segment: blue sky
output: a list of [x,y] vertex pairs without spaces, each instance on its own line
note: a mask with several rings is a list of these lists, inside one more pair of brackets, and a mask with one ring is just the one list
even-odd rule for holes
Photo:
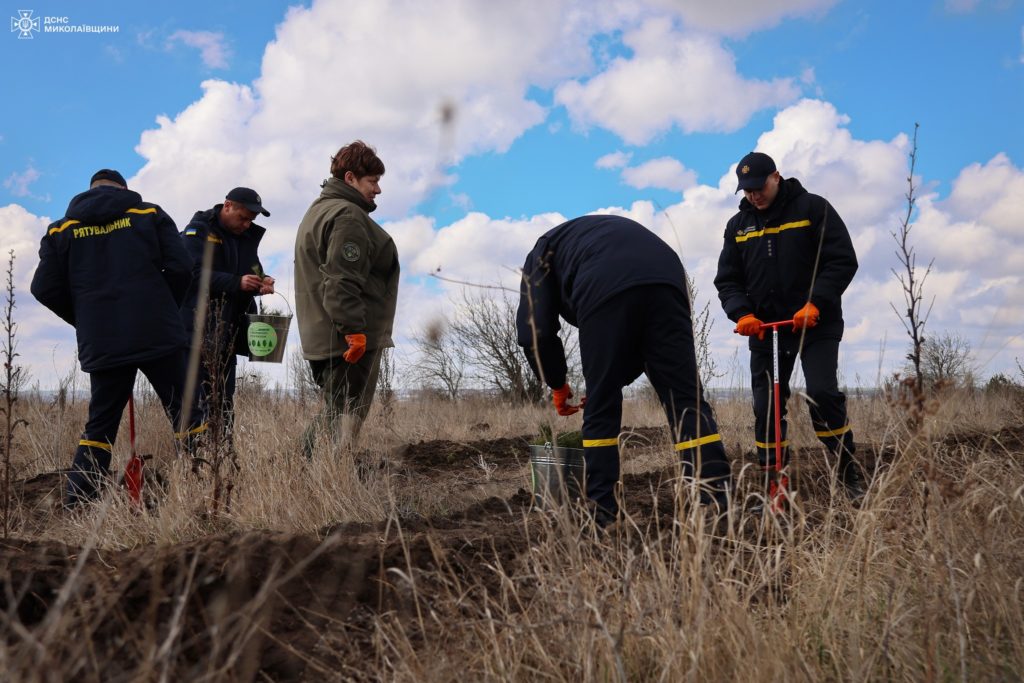
[[[848,293],[844,380],[874,384],[880,364],[892,370],[903,353],[899,323],[887,304],[899,295],[887,271],[895,265],[888,235],[901,208],[908,136],[920,122],[918,173],[923,199],[916,229],[923,257],[936,258],[931,293],[937,299],[932,328],[962,333],[976,349],[980,375],[1015,371],[1014,357],[1024,357],[1024,300],[1021,291],[1024,139],[1019,119],[1024,106],[1024,8],[1019,0],[934,0],[892,3],[826,0],[589,2],[380,1],[373,4],[337,1],[301,4],[234,2],[203,3],[49,2],[8,4],[10,17],[29,7],[34,18],[65,17],[68,25],[117,25],[118,33],[39,33],[22,40],[15,31],[0,37],[0,57],[8,67],[8,96],[0,114],[0,247],[17,249],[24,358],[44,386],[62,371],[53,360],[74,352],[72,330],[32,302],[27,289],[41,232],[100,166],[118,167],[146,199],[162,204],[181,226],[237,184],[256,187],[273,213],[265,254],[287,292],[294,228],[326,173],[329,154],[358,136],[377,146],[387,166],[377,219],[396,236],[403,264],[399,358],[413,363],[416,350],[401,339],[452,309],[450,288],[427,277],[434,268],[473,281],[507,281],[536,237],[558,220],[603,209],[637,218],[678,247],[704,299],[714,296],[711,281],[724,222],[735,209],[731,175],[735,160],[754,147],[774,154],[782,171],[830,199],[851,226],[862,269]],[[716,343],[727,363],[740,346],[715,301]],[[454,107],[456,123],[446,128],[437,123],[442,104]]]

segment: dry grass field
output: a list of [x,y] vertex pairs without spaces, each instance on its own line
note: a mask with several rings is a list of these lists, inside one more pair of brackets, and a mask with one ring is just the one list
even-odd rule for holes
[[[298,456],[299,435],[316,404],[248,389],[239,394],[237,466],[224,461],[217,500],[209,467],[197,473],[172,455],[169,427],[153,400],[139,400],[139,449],[148,455],[150,508],[138,514],[115,486],[101,502],[74,516],[59,512],[60,469],[67,466],[84,420],[85,401],[60,406],[28,397],[18,405],[30,424],[16,435],[10,536],[0,544],[0,667],[7,681],[395,680],[714,681],[1021,681],[1024,662],[1024,405],[1012,396],[954,391],[933,400],[922,431],[910,434],[902,410],[879,397],[850,397],[858,448],[872,480],[868,497],[855,507],[830,485],[828,465],[800,404],[792,407],[794,503],[785,515],[763,517],[744,510],[763,488],[748,452],[753,423],[745,399],[715,405],[738,484],[737,501],[726,520],[709,519],[678,480],[660,409],[637,398],[626,405],[623,459],[626,522],[603,534],[571,514],[530,509],[527,439],[545,422],[578,429],[579,417],[557,418],[545,407],[513,407],[495,402],[397,402],[387,410],[375,406],[357,454],[334,452],[324,443],[310,463]],[[115,466],[123,467],[129,450],[126,425],[115,449]]]

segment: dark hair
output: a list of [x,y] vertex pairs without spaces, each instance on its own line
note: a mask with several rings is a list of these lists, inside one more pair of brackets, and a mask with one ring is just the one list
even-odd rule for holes
[[343,180],[346,172],[351,171],[357,179],[367,176],[382,176],[385,172],[385,167],[373,148],[359,139],[341,148],[337,153],[331,157],[331,175]]

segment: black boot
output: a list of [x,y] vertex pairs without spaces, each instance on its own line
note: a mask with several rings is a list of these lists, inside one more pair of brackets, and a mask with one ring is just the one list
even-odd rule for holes
[[843,488],[849,500],[854,501],[862,499],[866,494],[867,488],[859,465],[848,452],[844,452],[839,456],[838,473],[838,479]]
[[97,499],[100,494],[100,488],[109,475],[109,466],[111,459],[111,453],[102,449],[80,445],[76,452],[72,467],[68,474],[64,503],[65,509],[71,510],[84,503]]

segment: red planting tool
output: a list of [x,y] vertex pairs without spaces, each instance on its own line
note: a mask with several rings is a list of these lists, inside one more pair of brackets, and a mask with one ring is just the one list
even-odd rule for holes
[[129,396],[129,412],[130,457],[126,465],[124,475],[124,484],[134,507],[138,509],[142,508],[142,489],[144,481],[143,466],[143,459],[138,456],[136,448],[135,414],[133,396]]
[[781,419],[781,395],[779,377],[779,341],[778,330],[780,326],[793,325],[793,319],[788,320],[761,324],[761,330],[772,329],[773,357],[773,392],[774,440],[775,452],[774,465],[771,469],[772,477],[769,482],[769,508],[774,512],[781,512],[785,509],[787,497],[787,490],[789,483],[787,475],[783,473],[783,457]]

